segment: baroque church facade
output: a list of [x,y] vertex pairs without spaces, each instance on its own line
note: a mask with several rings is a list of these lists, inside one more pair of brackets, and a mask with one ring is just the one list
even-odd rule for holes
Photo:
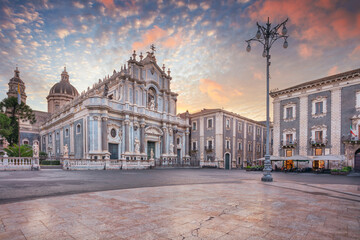
[[65,69],[61,76],[61,81],[53,86],[47,98],[48,102],[48,110],[51,115],[42,125],[40,132],[41,142],[41,149],[50,155],[59,158],[64,156],[64,151],[68,151],[69,158],[78,159],[120,159],[129,164],[140,165],[150,159],[182,163],[190,159],[187,146],[189,141],[189,128],[188,119],[182,119],[176,115],[177,94],[171,91],[170,86],[171,82],[170,69],[165,72],[165,65],[160,69],[153,52],[148,52],[144,59],[141,53],[138,60],[135,52],[124,67],[118,72],[114,71],[112,75],[100,80],[85,92],[78,94],[77,90],[70,84],[69,77]]

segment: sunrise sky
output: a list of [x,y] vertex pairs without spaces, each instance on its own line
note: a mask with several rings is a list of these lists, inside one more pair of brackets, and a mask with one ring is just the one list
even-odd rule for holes
[[66,1],[37,0],[31,1],[1,0],[0,7],[0,99],[5,99],[9,80],[17,63],[21,72],[20,76],[26,84],[27,102],[33,109],[47,111],[46,97],[52,85],[60,80],[60,75],[65,64],[70,76],[70,82],[81,92],[101,78],[120,68],[129,58],[133,50],[145,53],[153,42],[157,48],[156,57],[159,63],[171,68],[172,82],[172,90],[178,93],[178,113],[187,110],[192,112],[205,108],[219,107],[258,120],[265,120],[265,60],[262,56],[262,47],[253,45],[250,53],[246,53],[246,40],[254,36],[257,30],[256,20],[263,24],[269,16],[270,21],[277,25],[288,17],[289,48],[282,49],[282,39],[275,43],[271,50],[271,88],[284,88],[307,81],[360,67],[360,1],[323,0],[319,1],[301,0],[273,0],[263,1],[235,0],[223,1],[219,0],[209,1],[169,1],[165,0],[151,1],[86,0]]

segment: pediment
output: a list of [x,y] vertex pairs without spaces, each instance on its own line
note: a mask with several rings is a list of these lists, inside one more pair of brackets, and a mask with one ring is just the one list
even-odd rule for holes
[[152,126],[150,126],[145,129],[145,134],[152,135],[161,136],[163,135],[163,131],[160,128]]

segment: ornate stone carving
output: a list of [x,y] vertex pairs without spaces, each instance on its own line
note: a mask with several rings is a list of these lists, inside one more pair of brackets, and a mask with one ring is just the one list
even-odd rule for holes
[[68,158],[69,157],[68,152],[68,147],[66,143],[63,147],[63,158]]
[[146,134],[161,136],[163,135],[163,131],[159,128],[154,126],[150,126],[146,128],[145,131]]
[[150,156],[150,160],[154,160],[154,152],[152,148],[151,147]]
[[174,153],[174,144],[172,143],[170,143],[170,154],[173,155]]
[[37,142],[34,142],[32,149],[33,147],[33,156],[34,158],[38,158],[39,156],[39,144],[38,146]]
[[140,142],[138,138],[135,138],[134,143],[134,145],[135,153],[139,154],[140,152]]

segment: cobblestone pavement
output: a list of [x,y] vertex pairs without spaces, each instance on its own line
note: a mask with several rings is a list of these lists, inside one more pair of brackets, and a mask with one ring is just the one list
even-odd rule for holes
[[[197,169],[155,169],[153,170],[138,170],[116,171],[72,171],[52,170],[30,171],[12,171],[0,172],[0,204],[16,202],[40,198],[90,192],[110,190],[178,185],[208,184],[223,183],[242,183],[243,180],[254,180],[259,181],[262,176],[262,172],[247,172],[243,170]],[[297,173],[289,173],[273,172],[274,180],[280,182],[293,182],[307,184],[323,184],[328,185],[333,184],[360,185],[360,177],[334,176],[329,174]]]
[[358,185],[342,184],[315,184],[291,182],[283,182],[263,183],[258,180],[243,180],[238,183],[220,183],[149,187],[84,193],[25,201],[0,205],[0,239],[49,239],[53,240],[62,239],[216,239],[270,239],[274,240],[289,239],[360,239],[360,193]]

